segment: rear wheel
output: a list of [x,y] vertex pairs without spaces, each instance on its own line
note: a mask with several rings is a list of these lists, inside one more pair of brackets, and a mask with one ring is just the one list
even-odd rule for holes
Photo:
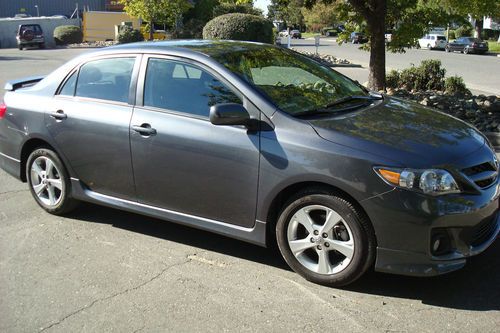
[[467,47],[465,48],[464,49],[463,53],[465,54],[469,54],[470,52],[469,48]]
[[447,45],[445,48],[445,52],[449,53],[450,51],[449,47]]
[[76,208],[78,202],[71,197],[71,189],[69,177],[61,161],[55,152],[47,148],[40,148],[33,151],[29,156],[26,165],[26,174],[31,193],[38,204],[46,211],[52,214],[59,215],[67,213]]
[[350,284],[360,277],[372,264],[374,259],[375,239],[370,225],[354,205],[343,198],[334,194],[319,193],[311,194],[310,192],[299,195],[289,203],[280,215],[276,228],[276,235],[279,248],[285,260],[293,270],[312,282],[336,287]]

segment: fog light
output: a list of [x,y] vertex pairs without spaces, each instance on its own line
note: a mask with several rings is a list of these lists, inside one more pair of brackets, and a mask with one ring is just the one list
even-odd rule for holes
[[440,238],[438,238],[434,240],[433,247],[433,252],[437,252],[441,243],[441,242]]
[[434,230],[431,239],[431,251],[432,255],[437,256],[444,255],[449,253],[453,251],[451,239],[447,231],[442,229],[437,229],[439,230]]

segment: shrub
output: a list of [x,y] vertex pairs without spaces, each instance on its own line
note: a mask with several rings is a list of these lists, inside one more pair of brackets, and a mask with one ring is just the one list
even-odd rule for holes
[[144,38],[142,34],[139,30],[133,28],[127,25],[122,25],[124,26],[120,26],[119,31],[117,38],[117,39],[120,44],[136,42],[143,41]]
[[386,76],[386,87],[388,88],[395,89],[399,87],[400,81],[400,73],[396,70],[391,70]]
[[468,37],[472,36],[473,30],[472,26],[470,25],[464,25],[455,30],[455,36],[456,38],[463,37]]
[[445,79],[446,70],[441,67],[441,62],[438,60],[425,60],[417,67],[413,66],[399,71],[393,70],[386,75],[386,87],[392,89],[403,88],[407,90],[422,91],[432,90],[437,91],[443,91],[449,94],[459,94],[466,95],[470,93],[467,89],[463,80],[461,77],[456,76]]
[[416,85],[415,89],[420,90],[444,90],[444,81],[446,70],[441,67],[441,60],[424,60],[418,68],[418,72]]
[[456,39],[456,37],[455,30],[449,30],[448,35],[448,40],[452,40]]
[[467,89],[465,84],[462,78],[458,76],[447,77],[444,84],[446,94],[461,95],[469,95],[470,91]]
[[203,29],[203,39],[225,39],[251,41],[267,43],[273,44],[274,40],[272,29],[273,26],[271,22],[261,17],[249,14],[231,13],[216,17],[207,23]]
[[261,16],[263,15],[262,10],[258,9],[259,8],[254,8],[252,4],[244,3],[240,4],[222,3],[213,8],[213,16],[215,17],[230,13],[242,13],[254,15]]
[[53,35],[56,45],[64,45],[77,43],[81,43],[83,40],[83,35],[82,31],[79,26],[67,25],[63,25],[55,28]]

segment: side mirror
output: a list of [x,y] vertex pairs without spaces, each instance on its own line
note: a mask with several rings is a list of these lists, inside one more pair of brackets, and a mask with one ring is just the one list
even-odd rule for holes
[[221,104],[211,105],[209,118],[211,123],[215,125],[247,125],[250,121],[250,117],[248,112],[242,105],[235,103],[225,103]]

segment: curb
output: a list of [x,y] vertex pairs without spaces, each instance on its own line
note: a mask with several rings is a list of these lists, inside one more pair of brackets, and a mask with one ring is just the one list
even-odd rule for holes
[[333,68],[338,67],[355,68],[363,68],[363,66],[359,64],[337,64],[329,66]]

